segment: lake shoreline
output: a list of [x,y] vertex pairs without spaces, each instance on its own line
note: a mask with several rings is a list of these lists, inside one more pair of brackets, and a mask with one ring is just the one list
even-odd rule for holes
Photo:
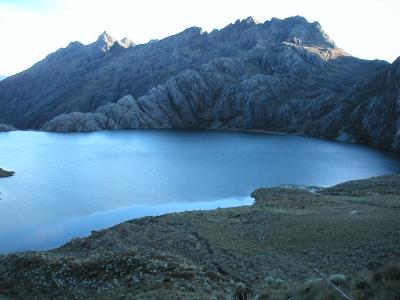
[[[368,273],[386,264],[400,261],[400,252],[396,251],[400,242],[400,175],[391,175],[363,180],[351,181],[329,188],[321,189],[318,194],[295,188],[277,188],[259,189],[253,192],[254,205],[241,207],[167,214],[159,217],[147,217],[122,223],[105,230],[92,232],[91,237],[75,239],[60,248],[43,252],[27,252],[0,256],[0,296],[22,299],[36,295],[43,299],[59,297],[102,298],[115,298],[123,295],[129,299],[158,299],[162,298],[207,299],[213,298],[220,299],[241,292],[259,296],[267,292],[281,296],[291,293],[301,299],[300,295],[332,291],[319,285],[315,268],[329,275],[341,273],[341,286],[353,297],[368,292],[373,282],[362,285],[368,277]],[[311,287],[307,282],[311,279],[316,280]]]
[[105,132],[124,131],[147,130],[158,130],[169,131],[173,130],[184,131],[198,130],[223,132],[254,133],[265,134],[294,136],[334,142],[348,144],[357,145],[379,150],[398,155],[400,151],[396,151],[390,148],[383,147],[379,147],[379,145],[373,145],[353,140],[345,140],[337,138],[330,138],[322,136],[313,135],[295,132],[276,131],[272,131],[263,129],[251,129],[229,128],[128,128],[124,129],[107,129],[103,130],[81,131],[61,131],[63,132],[55,131],[51,131],[35,129],[16,129],[5,133],[22,131],[23,132],[39,132],[50,133],[63,134],[86,133]]
[[[0,253],[29,250],[44,250],[60,246],[72,238],[87,236],[91,230],[100,230],[129,219],[160,214],[159,208],[164,204],[175,207],[171,210],[163,209],[162,213],[198,209],[201,203],[238,197],[248,197],[252,191],[261,186],[268,187],[286,185],[327,187],[343,181],[400,172],[400,157],[364,147],[280,134],[275,135],[242,132],[155,130],[84,133],[67,135],[37,132],[18,132],[0,135],[0,143],[4,150],[0,155],[0,165],[17,171],[17,176],[0,181],[1,198],[0,209]],[[101,217],[91,217],[91,214],[103,213]],[[124,211],[119,209],[133,207]]]

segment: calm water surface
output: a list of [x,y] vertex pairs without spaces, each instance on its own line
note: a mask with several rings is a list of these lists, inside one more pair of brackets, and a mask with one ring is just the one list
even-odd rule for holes
[[87,235],[92,230],[104,228],[125,220],[147,215],[156,215],[168,212],[203,209],[251,204],[250,192],[256,188],[288,184],[327,186],[348,180],[400,172],[400,157],[394,154],[376,150],[367,147],[292,136],[255,133],[200,131],[135,130],[106,132],[65,134],[37,132],[22,132],[0,133],[0,167],[16,171],[15,177],[0,179],[0,253],[12,251],[46,249],[61,245],[73,237]]

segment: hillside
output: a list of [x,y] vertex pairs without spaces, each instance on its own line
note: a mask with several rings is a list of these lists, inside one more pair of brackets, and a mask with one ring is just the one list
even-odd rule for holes
[[178,213],[129,221],[105,230],[92,232],[91,237],[75,239],[60,248],[45,252],[29,252],[0,256],[0,298],[9,299],[56,299],[60,298],[99,299],[245,299],[250,295],[268,299],[343,299],[335,290],[323,281],[315,269],[331,276],[332,280],[354,299],[398,299],[400,280],[399,275],[400,267],[389,264],[399,262],[400,228],[399,216],[400,204],[400,175],[393,175],[364,180],[352,181],[312,193],[303,189],[287,188],[257,189],[253,194],[255,205],[234,208]]
[[[255,129],[286,132],[367,144],[377,147],[396,151],[400,151],[400,105],[398,99],[400,88],[399,59],[383,71],[372,75],[368,78],[345,89],[336,83],[343,78],[334,74],[339,64],[348,65],[348,57],[335,58],[335,62],[322,61],[323,52],[307,58],[312,62],[304,62],[297,46],[283,45],[288,49],[278,51],[279,56],[285,51],[301,60],[301,69],[292,64],[288,68],[292,73],[290,77],[283,78],[281,74],[242,76],[245,66],[240,61],[226,58],[215,60],[201,67],[199,71],[184,71],[167,81],[165,85],[159,86],[151,90],[150,94],[136,99],[131,96],[126,96],[117,102],[100,107],[93,113],[73,113],[59,116],[44,125],[43,129],[49,131],[87,131],[113,129],[146,128],[210,128],[233,129]],[[273,68],[283,68],[287,63],[292,61],[285,58]],[[312,59],[321,60],[322,66],[313,64]],[[313,69],[306,71],[302,68]]]
[[[325,74],[318,77],[327,83],[320,89],[319,96],[323,96],[325,92],[334,92],[345,89],[369,72],[381,71],[387,64],[383,62],[372,62],[360,60],[349,56],[335,46],[318,23],[310,23],[302,17],[292,17],[284,20],[274,19],[260,24],[249,18],[229,25],[221,30],[215,30],[210,33],[204,32],[198,27],[189,28],[179,34],[160,40],[141,45],[130,43],[123,45],[104,32],[95,43],[86,46],[78,42],[74,42],[50,55],[26,71],[8,78],[0,83],[0,123],[6,123],[20,129],[32,128],[37,129],[58,114],[76,111],[83,112],[90,112],[107,103],[115,102],[127,94],[137,98],[147,94],[155,87],[166,82],[183,71],[200,72],[203,65],[220,58],[232,60],[238,73],[235,77],[270,76],[274,77],[274,81],[288,79],[292,82],[283,83],[285,87],[295,91],[293,96],[300,95],[303,99],[317,96],[304,94],[302,87],[293,83],[297,75],[314,76],[313,72],[324,66],[327,60],[332,74]],[[311,81],[304,89],[309,90],[313,89]]]
[[208,33],[194,26],[174,36],[138,46],[127,39],[118,41],[105,32],[95,43],[86,46],[76,42],[52,54],[26,71],[0,82],[0,123],[10,124],[19,129],[40,129],[48,131],[83,131],[140,128],[197,128],[252,129],[292,133],[367,144],[389,150],[400,151],[399,59],[391,65],[383,61],[369,61],[356,58],[337,47],[317,22],[311,23],[301,17],[293,17],[281,20],[275,18],[260,24],[251,17]]

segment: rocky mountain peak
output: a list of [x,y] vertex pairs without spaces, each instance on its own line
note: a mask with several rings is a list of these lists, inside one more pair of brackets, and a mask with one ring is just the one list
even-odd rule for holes
[[179,44],[183,44],[188,42],[193,39],[195,39],[205,33],[202,28],[194,26],[186,29],[183,31],[177,34],[164,39],[164,41],[174,44],[176,46]]
[[107,32],[105,30],[98,38],[96,42],[95,43],[101,50],[105,52],[109,50],[114,43],[118,41]]
[[132,47],[130,46],[134,46],[136,45],[133,41],[126,37],[124,38],[119,41],[118,42],[119,45],[125,48]]
[[116,40],[106,31],[105,31],[98,37],[97,41],[105,41],[112,42]]
[[324,32],[320,23],[316,22],[311,23],[305,18],[301,16],[294,16],[282,20],[275,18],[271,19],[270,25],[273,29],[272,30],[276,32],[280,32],[281,37],[285,37],[285,41],[291,43],[309,45],[313,46],[333,48],[337,48],[335,44],[331,38]]
[[400,57],[399,57],[393,62],[393,66],[400,69]]
[[252,25],[256,25],[260,23],[260,22],[257,21],[254,17],[250,16],[248,17],[241,22],[245,22],[247,24]]
[[254,17],[250,16],[244,19],[237,19],[235,22],[235,23],[228,25],[226,28],[232,27],[237,28],[246,28],[250,26],[258,25],[259,23]]
[[69,49],[73,48],[77,48],[83,46],[83,44],[77,41],[73,41],[75,42],[70,42],[67,46],[66,48],[70,48]]
[[257,39],[259,44],[281,43],[283,42],[307,46],[336,49],[336,45],[323,30],[321,26],[318,22],[311,23],[306,18],[299,16],[290,17],[285,19],[273,18],[269,21],[265,21],[264,23],[260,23],[251,16],[243,20],[238,19],[221,30],[216,30],[213,32],[220,32],[225,35],[234,40],[245,35],[248,37],[248,43]]
[[190,27],[186,29],[181,33],[182,35],[195,36],[200,35],[204,33],[203,29],[201,27],[193,26],[194,27]]
[[309,23],[307,19],[305,17],[298,15],[294,16],[292,16],[285,19],[286,20],[293,23],[294,22],[299,23],[303,23],[307,24]]
[[400,57],[399,57],[392,63],[391,72],[392,70],[392,76],[394,77],[398,77],[396,78],[400,77]]

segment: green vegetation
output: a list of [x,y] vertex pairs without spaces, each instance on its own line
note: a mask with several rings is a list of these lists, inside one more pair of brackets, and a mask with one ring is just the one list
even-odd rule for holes
[[164,216],[143,218],[126,222],[105,230],[93,232],[90,237],[75,239],[60,248],[45,252],[29,252],[0,256],[0,298],[23,299],[39,298],[44,299],[70,298],[77,299],[314,299],[344,299],[336,288],[352,299],[400,299],[400,191],[400,175],[392,175],[367,180],[353,181],[313,193],[304,189],[286,188],[257,189],[254,193],[255,205],[243,207],[169,214]]

